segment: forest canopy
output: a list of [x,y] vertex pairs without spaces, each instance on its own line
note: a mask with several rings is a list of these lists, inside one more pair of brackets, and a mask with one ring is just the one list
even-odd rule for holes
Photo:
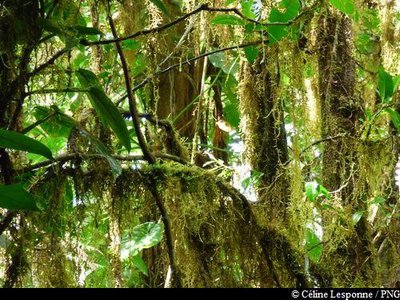
[[0,285],[7,287],[400,287],[400,213],[399,208],[400,156],[400,0],[0,0]]

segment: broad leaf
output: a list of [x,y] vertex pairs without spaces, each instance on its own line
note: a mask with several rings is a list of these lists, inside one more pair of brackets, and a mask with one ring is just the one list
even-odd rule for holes
[[237,16],[232,15],[220,14],[218,15],[212,19],[211,24],[216,25],[245,25],[246,23],[246,21],[241,18]]
[[247,59],[250,64],[253,64],[259,52],[258,47],[256,46],[249,46],[244,48],[244,51]]
[[[54,134],[57,132],[62,135],[66,133],[70,133],[71,129],[76,128],[80,134],[88,140],[93,145],[96,152],[107,160],[111,168],[114,178],[116,178],[122,173],[122,169],[118,161],[113,158],[103,143],[91,134],[82,126],[76,121],[72,118],[62,112],[57,106],[53,106],[50,108],[39,106],[41,107],[36,107],[38,116],[42,118],[46,118],[46,116],[50,116],[47,120],[42,123],[41,126],[46,132],[50,134]],[[56,138],[52,137],[53,141]]]
[[20,133],[15,132],[6,130],[0,129],[0,147],[18,150],[25,151],[32,153],[38,154],[50,159],[54,159],[51,152],[50,149],[40,142],[26,136]]
[[138,254],[132,257],[132,261],[136,268],[141,272],[146,275],[148,275],[148,269],[145,262],[143,261],[142,257]]
[[375,204],[379,205],[384,203],[386,202],[386,198],[385,198],[381,196],[376,196],[371,202],[371,204]]
[[131,256],[138,255],[139,251],[152,247],[156,245],[161,241],[164,230],[163,226],[164,225],[152,222],[147,222],[134,227],[132,235],[127,235],[122,238],[121,253],[121,259],[124,260]]
[[[273,23],[284,22],[288,22],[292,20],[297,17],[300,11],[301,7],[299,0],[284,0],[280,2],[280,3],[278,8],[273,8],[269,16],[269,22]],[[288,25],[274,25],[268,27],[267,31],[269,34],[269,40],[271,44],[273,44],[280,40],[289,34],[289,30],[290,26]]]
[[349,17],[355,21],[358,21],[359,17],[359,14],[354,3],[354,0],[330,0],[330,4],[336,8],[340,11],[344,13]]
[[322,254],[323,247],[321,241],[318,236],[314,233],[314,231],[307,227],[306,232],[306,249],[308,257],[314,262],[317,263]]
[[129,133],[127,127],[123,118],[119,112],[117,108],[108,97],[101,87],[97,78],[95,74],[89,70],[79,69],[76,74],[82,86],[89,89],[88,96],[92,105],[103,122],[104,123],[110,126],[124,147],[130,152],[131,147]]
[[133,232],[133,240],[139,249],[146,249],[152,247],[156,245],[161,241],[164,230],[163,225],[158,223],[151,222],[147,222],[134,227]]
[[72,128],[76,128],[82,136],[88,139],[93,146],[97,153],[104,157],[108,162],[111,168],[114,178],[116,178],[122,173],[122,169],[120,164],[111,155],[107,149],[102,142],[92,135],[84,128],[77,122],[72,118],[62,113],[57,107],[52,107],[57,113],[59,117],[55,121],[60,122],[66,126]]
[[0,185],[0,207],[12,210],[26,210],[33,211],[38,210],[34,199],[32,195],[25,190],[21,184],[14,184],[12,185]]
[[114,178],[116,178],[122,173],[122,169],[120,164],[116,159],[112,157],[107,149],[102,142],[85,130],[81,128],[79,128],[80,134],[87,138],[94,147],[98,154],[99,154],[107,160],[111,168]]
[[254,0],[242,0],[240,4],[241,6],[243,15],[244,15],[248,18],[252,19],[256,18],[256,16],[252,8],[254,3]]

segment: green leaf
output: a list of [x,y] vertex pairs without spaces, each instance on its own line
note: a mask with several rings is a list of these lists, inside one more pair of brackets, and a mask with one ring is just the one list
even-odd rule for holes
[[386,198],[385,198],[381,196],[379,196],[375,197],[372,201],[371,204],[382,204],[386,202]]
[[244,48],[244,51],[247,59],[250,64],[253,64],[259,52],[258,47],[256,46],[249,46]]
[[36,205],[35,201],[32,195],[25,190],[21,184],[15,184],[11,185],[0,185],[0,207],[12,210],[22,210],[37,211],[38,209]]
[[140,49],[141,45],[138,41],[130,39],[122,42],[122,48],[124,49],[133,51],[134,50]]
[[314,231],[307,227],[306,232],[306,248],[308,256],[313,262],[317,263],[321,257],[323,248],[322,245],[321,241],[318,236],[314,233]]
[[384,110],[384,111],[389,114],[390,117],[392,122],[396,129],[399,134],[400,132],[400,114],[396,111],[390,108],[388,108]]
[[240,3],[242,10],[243,15],[247,17],[248,18],[252,19],[256,18],[256,16],[252,9],[252,8],[254,1],[255,0],[242,0]]
[[393,87],[393,92],[396,92],[398,88],[400,85],[400,75],[398,75],[394,77],[393,79],[394,89]]
[[242,26],[246,24],[246,21],[241,18],[237,16],[232,15],[220,14],[219,14],[212,19],[211,24],[216,25],[240,25]]
[[50,159],[54,159],[51,152],[50,149],[40,142],[26,136],[20,133],[15,132],[6,130],[0,129],[0,147],[18,150],[25,151],[38,154]]
[[76,73],[79,80],[81,84],[84,88],[89,88],[89,92],[87,94],[93,107],[102,120],[102,122],[110,126],[117,137],[129,152],[131,148],[129,133],[125,121],[121,115],[117,108],[109,98],[101,87],[97,78],[95,74],[89,70],[79,69]]
[[95,147],[97,153],[104,157],[108,162],[111,168],[112,173],[114,177],[115,178],[116,178],[122,173],[122,169],[120,164],[117,160],[113,158],[107,149],[102,142],[85,130],[84,131],[81,127],[80,129],[80,133],[89,140],[91,144]]
[[349,17],[355,21],[358,21],[359,17],[359,14],[354,3],[354,0],[330,0],[330,4],[336,8],[340,11],[344,13]]
[[305,191],[306,195],[309,200],[309,201],[313,202],[318,195],[318,189],[317,191],[318,184],[315,182],[306,182],[305,185]]
[[393,96],[394,89],[394,85],[393,78],[389,73],[387,73],[381,66],[378,71],[378,91],[382,101],[383,101]]
[[146,249],[152,247],[156,245],[161,241],[164,230],[163,225],[159,223],[147,222],[134,227],[133,232],[133,239],[138,249]]
[[160,0],[150,0],[158,9],[166,15],[169,16],[168,10],[167,9],[163,2]]
[[96,28],[92,27],[78,26],[80,25],[72,27],[78,34],[83,35],[103,35],[103,33],[99,30]]
[[143,261],[142,257],[138,254],[132,257],[132,261],[135,267],[141,272],[147,276],[148,274],[148,269],[145,262]]
[[137,255],[141,250],[146,249],[152,247],[156,245],[161,241],[164,230],[163,225],[158,223],[151,222],[147,222],[134,227],[133,231],[131,236],[127,235],[122,238],[121,253],[121,259],[124,260],[131,256]]
[[363,211],[357,211],[357,212],[353,214],[352,219],[353,225],[356,225],[361,219],[364,213]]
[[317,188],[318,194],[318,195],[322,195],[326,197],[328,199],[332,198],[331,197],[329,192],[323,185],[319,184]]
[[[271,23],[278,22],[288,22],[292,20],[297,17],[300,12],[301,6],[299,0],[282,0],[277,8],[273,8],[269,16],[269,20]],[[280,40],[289,34],[289,25],[274,25],[267,28],[267,32],[269,33],[269,40],[271,44],[273,44]]]

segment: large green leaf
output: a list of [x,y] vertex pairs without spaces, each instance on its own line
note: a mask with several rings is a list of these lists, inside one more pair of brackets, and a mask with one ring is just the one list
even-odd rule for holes
[[[273,23],[276,22],[288,22],[292,20],[297,17],[300,11],[301,7],[299,0],[282,0],[277,8],[273,8],[269,16],[269,22]],[[269,26],[267,30],[269,34],[269,40],[271,44],[273,44],[280,40],[289,34],[289,30],[290,26],[286,25],[272,25],[274,26]]]
[[125,147],[129,152],[131,148],[129,133],[125,122],[123,118],[116,107],[111,100],[106,94],[100,85],[99,81],[94,73],[88,70],[83,69],[79,69],[76,73],[79,80],[82,86],[89,89],[88,96],[92,105],[97,113],[100,117],[103,123],[109,125],[120,141]]
[[336,8],[340,11],[344,13],[355,21],[358,21],[359,17],[359,14],[357,10],[355,5],[354,0],[330,0],[330,4]]
[[216,25],[245,25],[246,23],[246,21],[239,17],[233,15],[219,14],[212,19],[211,24]]
[[122,238],[121,253],[121,259],[123,260],[129,257],[137,255],[141,250],[146,249],[152,247],[156,245],[161,241],[164,230],[164,228],[162,224],[151,222],[147,222],[134,227],[132,235],[127,235]]
[[0,185],[0,207],[12,210],[28,210],[33,211],[38,210],[33,196],[26,191],[21,184],[15,184],[11,185]]
[[40,142],[26,136],[20,133],[15,132],[6,130],[0,129],[0,147],[18,150],[25,151],[38,154],[50,159],[54,159],[51,152],[50,149]]

